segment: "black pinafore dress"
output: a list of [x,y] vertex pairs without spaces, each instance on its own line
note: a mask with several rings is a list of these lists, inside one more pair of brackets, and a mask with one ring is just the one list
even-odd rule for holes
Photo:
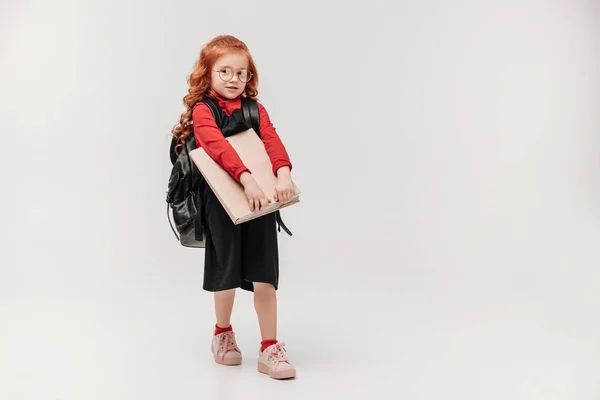
[[[279,223],[290,234],[281,220],[278,212],[268,214],[241,224],[235,225],[206,181],[201,177],[198,190],[201,201],[200,209],[205,240],[205,253],[203,289],[212,292],[238,288],[249,291],[254,291],[253,282],[271,283],[278,290],[279,276],[279,263],[277,234]],[[227,116],[214,100],[207,98],[201,100],[206,103],[212,111],[216,122],[225,137],[247,130],[251,127],[250,122],[245,118],[241,109],[234,110],[231,116]]]

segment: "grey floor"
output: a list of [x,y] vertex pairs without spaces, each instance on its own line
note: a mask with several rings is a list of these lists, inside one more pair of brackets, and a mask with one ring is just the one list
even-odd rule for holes
[[[600,364],[599,327],[594,303],[581,301],[596,294],[573,291],[576,268],[567,280],[549,282],[549,277],[529,282],[525,271],[502,280],[500,276],[485,280],[480,270],[466,275],[450,268],[420,268],[395,261],[396,273],[380,277],[381,269],[373,268],[368,280],[358,268],[343,268],[366,260],[339,257],[339,264],[299,267],[309,256],[299,255],[282,274],[282,286],[279,292],[280,339],[287,343],[288,355],[298,369],[298,378],[292,381],[276,381],[256,372],[256,353],[260,339],[250,293],[238,292],[232,320],[245,360],[241,367],[225,367],[214,364],[208,347],[214,322],[211,295],[201,290],[201,269],[191,265],[151,266],[92,273],[63,276],[38,268],[38,278],[27,277],[4,291],[5,299],[1,304],[2,328],[0,332],[0,398],[8,400],[185,399],[262,399],[270,395],[288,399],[326,398],[363,399],[381,398],[426,399],[548,399],[583,400],[598,398]],[[314,246],[313,252],[327,258],[327,248]],[[310,275],[319,269],[318,281]],[[377,250],[377,243],[365,244]],[[568,297],[557,291],[569,290]]]

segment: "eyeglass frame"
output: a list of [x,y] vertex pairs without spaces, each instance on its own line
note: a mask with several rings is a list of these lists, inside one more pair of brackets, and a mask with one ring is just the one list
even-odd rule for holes
[[[221,80],[226,82],[232,80],[233,76],[238,75],[238,80],[241,82],[246,83],[250,82],[253,76],[253,74],[250,70],[246,69],[242,70],[246,71],[249,76],[248,80],[244,81],[240,78],[238,74],[243,71],[237,71],[239,72],[237,73],[234,73],[233,69],[229,68],[224,68],[220,70],[213,70],[213,72],[217,72],[219,73],[219,77]],[[221,72],[227,69],[231,70],[232,75],[229,79],[225,79],[221,76]]]

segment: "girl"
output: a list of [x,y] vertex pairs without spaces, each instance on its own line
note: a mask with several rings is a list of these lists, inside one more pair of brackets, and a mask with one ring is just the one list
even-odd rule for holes
[[[239,365],[242,361],[242,354],[237,345],[230,321],[236,288],[252,291],[262,339],[258,357],[258,370],[276,379],[293,378],[296,374],[295,369],[284,354],[284,343],[277,340],[277,308],[276,293],[279,275],[278,249],[275,212],[235,226],[207,183],[203,179],[200,183],[201,209],[205,231],[205,257],[203,289],[214,293],[216,323],[211,348],[215,361],[224,365]],[[183,101],[187,108],[180,118],[180,123],[173,129],[173,134],[182,144],[193,133],[197,147],[201,147],[244,188],[251,211],[259,210],[269,204],[270,200],[257,184],[252,174],[223,135],[204,99],[216,101],[227,117],[236,122],[240,121],[242,97],[255,100],[257,96],[258,74],[250,52],[244,43],[233,36],[223,35],[216,37],[204,46],[189,79],[189,90]],[[266,109],[258,102],[261,138],[273,165],[273,172],[277,177],[277,183],[273,199],[286,202],[295,192],[291,177],[292,165],[286,150],[270,120]]]

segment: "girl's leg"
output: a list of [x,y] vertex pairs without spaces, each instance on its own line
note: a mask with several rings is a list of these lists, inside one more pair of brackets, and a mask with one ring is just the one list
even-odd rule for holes
[[276,340],[277,330],[277,300],[275,287],[271,284],[258,282],[254,282],[254,304],[259,323],[262,340]]
[[276,338],[277,332],[277,303],[275,287],[271,284],[254,282],[254,303],[259,322],[262,339],[258,362],[258,371],[268,375],[275,379],[286,379],[296,377],[296,371],[284,353],[284,342],[278,342]]
[[242,355],[237,345],[230,321],[235,295],[235,289],[219,291],[214,293],[215,305],[215,309],[217,320],[211,347],[214,358],[217,363],[227,365],[240,365],[242,361]]
[[248,221],[241,225],[243,246],[242,250],[243,258],[243,280],[251,284],[250,288],[253,292],[254,304],[258,319],[262,340],[275,340],[277,333],[277,302],[276,293],[279,277],[279,262],[276,217],[275,213],[270,213],[259,218]]
[[214,293],[215,306],[215,310],[217,322],[217,326],[221,328],[226,328],[230,326],[230,321],[234,303],[235,295],[235,289],[230,289],[228,290],[218,291]]

